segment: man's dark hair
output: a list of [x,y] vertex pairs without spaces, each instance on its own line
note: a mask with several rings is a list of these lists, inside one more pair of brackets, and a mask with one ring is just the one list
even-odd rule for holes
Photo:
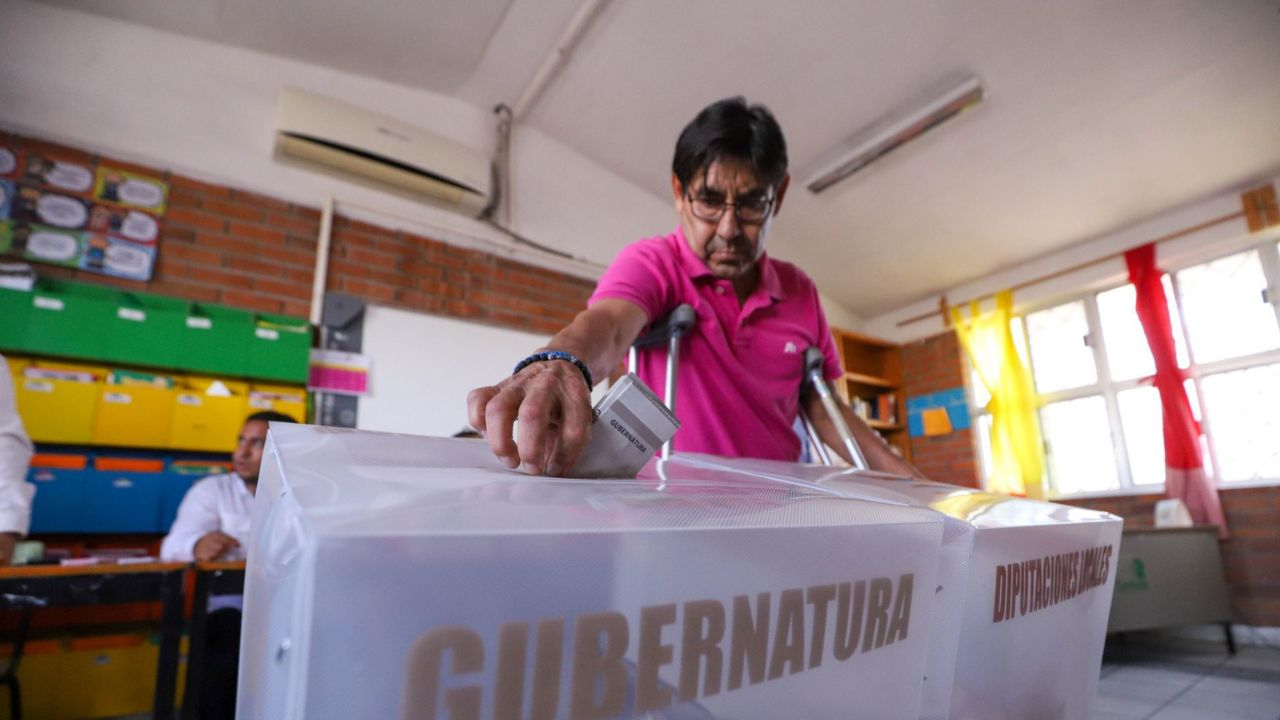
[[788,161],[784,137],[780,127],[770,111],[762,104],[749,105],[741,95],[718,101],[704,108],[682,131],[676,144],[671,170],[685,189],[696,175],[705,171],[719,159],[728,158],[745,162],[762,182],[775,187],[786,175]]
[[261,411],[253,414],[246,418],[245,423],[252,421],[296,423],[298,421],[286,414],[275,411]]

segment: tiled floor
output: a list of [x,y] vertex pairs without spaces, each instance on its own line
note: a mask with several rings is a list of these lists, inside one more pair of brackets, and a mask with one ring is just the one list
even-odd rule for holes
[[1280,720],[1280,646],[1239,644],[1236,656],[1228,654],[1225,642],[1207,641],[1156,633],[1130,633],[1125,636],[1109,638],[1102,666],[1094,720]]

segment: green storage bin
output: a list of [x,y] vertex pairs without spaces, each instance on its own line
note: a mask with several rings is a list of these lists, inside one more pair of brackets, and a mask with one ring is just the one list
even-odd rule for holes
[[95,360],[100,360],[104,357],[107,335],[105,331],[114,317],[118,292],[104,288],[48,278],[40,278],[29,298],[30,306],[26,337],[27,351],[34,353]]
[[257,314],[250,338],[249,360],[246,375],[250,378],[298,383],[306,382],[308,374],[308,363],[311,344],[311,326],[305,319],[265,314]]
[[171,369],[176,367],[181,350],[189,304],[181,300],[148,294],[123,292],[117,293],[116,301],[105,329],[105,348],[101,357],[108,361]]
[[0,350],[11,352],[28,350],[28,327],[33,293],[0,288]]
[[249,358],[255,324],[254,316],[250,313],[223,307],[196,303],[191,306],[183,328],[182,349],[177,365],[180,369],[221,375],[244,376],[248,374]]

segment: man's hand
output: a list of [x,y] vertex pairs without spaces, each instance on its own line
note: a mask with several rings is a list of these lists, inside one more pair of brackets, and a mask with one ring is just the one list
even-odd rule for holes
[[[562,360],[548,360],[533,363],[496,385],[478,388],[470,392],[467,399],[469,423],[486,437],[492,451],[506,465],[531,474],[562,475],[576,463],[589,436],[592,414],[590,390],[582,372],[573,363]],[[600,379],[619,366],[628,348],[648,321],[644,310],[631,301],[604,298],[578,314],[572,323],[551,338],[548,348],[572,353],[588,366],[595,378]],[[512,440],[514,423],[519,420],[519,442]]]
[[[478,388],[470,392],[467,399],[469,423],[485,436],[493,453],[510,468],[518,467],[530,474],[560,476],[576,462],[588,438],[592,416],[590,390],[581,371],[571,363],[561,359],[533,363],[495,386]],[[513,424],[519,420],[519,442],[512,440]]]
[[15,548],[19,537],[16,533],[8,532],[0,532],[0,566],[7,566],[11,564]]
[[213,561],[225,553],[239,546],[239,542],[231,536],[219,531],[213,531],[201,537],[196,543],[193,550],[193,555],[196,561],[205,562]]

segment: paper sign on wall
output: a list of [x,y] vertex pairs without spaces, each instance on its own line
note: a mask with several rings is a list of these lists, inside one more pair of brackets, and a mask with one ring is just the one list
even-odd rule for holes
[[88,197],[93,187],[93,171],[90,166],[44,153],[30,152],[25,157],[23,173],[21,179],[22,183],[62,193],[67,193]]
[[25,152],[0,144],[0,251],[38,262],[49,263],[132,280],[150,281],[158,253],[159,219],[167,204],[168,183],[158,178],[68,158],[42,150]]
[[0,145],[0,178],[15,179],[22,166],[22,156],[20,151],[14,148],[3,145]]
[[366,355],[332,350],[312,349],[310,353],[310,365],[307,385],[309,390],[348,395],[365,395],[368,391],[368,379],[371,359]]
[[161,214],[165,211],[169,184],[161,180],[110,167],[99,167],[94,188],[94,198],[107,205],[137,208],[149,212]]
[[938,435],[969,428],[970,424],[968,407],[963,387],[959,387],[925,395],[910,397],[906,401],[909,435],[915,437]]

